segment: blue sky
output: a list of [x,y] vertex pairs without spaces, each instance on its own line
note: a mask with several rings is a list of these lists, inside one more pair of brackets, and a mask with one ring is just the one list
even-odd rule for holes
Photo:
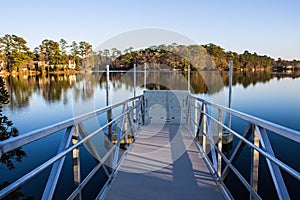
[[284,0],[280,1],[274,0],[240,0],[236,1],[230,0],[225,1],[209,0],[185,0],[181,1],[161,0],[144,1],[140,0],[112,0],[100,1],[84,0],[60,1],[56,0],[46,1],[22,0],[18,1],[1,1],[0,16],[1,20],[0,31],[1,36],[7,33],[16,34],[25,38],[31,48],[39,45],[44,38],[58,40],[63,38],[70,42],[74,40],[79,41],[84,40],[90,42],[95,47],[115,35],[135,29],[150,27],[169,29],[180,33],[190,38],[200,44],[214,43],[221,46],[227,50],[235,51],[241,53],[245,50],[268,55],[274,58],[295,59],[300,59],[300,1]]

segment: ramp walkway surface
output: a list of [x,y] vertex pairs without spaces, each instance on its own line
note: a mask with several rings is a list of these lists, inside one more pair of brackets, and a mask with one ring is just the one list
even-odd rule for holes
[[185,124],[185,110],[184,103],[186,95],[183,91],[175,93],[171,91],[165,92],[157,91],[149,94],[145,93],[145,98],[147,103],[146,107],[147,111],[146,116],[146,121],[147,125],[143,126],[124,160],[123,160],[116,176],[113,180],[105,198],[108,199],[202,199],[224,199],[223,195],[220,190],[213,176],[210,172],[201,153],[199,151],[192,136],[187,128]]

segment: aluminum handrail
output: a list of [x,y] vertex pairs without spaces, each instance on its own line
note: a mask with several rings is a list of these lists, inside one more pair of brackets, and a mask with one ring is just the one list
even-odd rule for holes
[[221,110],[247,121],[258,126],[261,126],[269,130],[289,139],[293,140],[298,143],[300,143],[300,132],[296,130],[286,127],[265,120],[260,118],[249,115],[233,109],[214,103],[205,100],[193,95],[190,95],[190,97],[198,100],[217,109],[221,109]]
[[[218,104],[207,101],[194,95],[189,94],[187,102],[189,107],[188,111],[187,124],[189,125],[191,133],[197,134],[194,136],[204,136],[198,139],[202,140],[202,144],[198,141],[199,145],[203,150],[204,153],[208,143],[210,146],[212,154],[211,153],[212,161],[205,155],[208,164],[212,170],[212,173],[216,174],[217,178],[223,185],[229,169],[235,174],[249,192],[250,194],[250,198],[261,199],[257,192],[258,182],[259,154],[265,158],[277,192],[279,199],[290,199],[286,185],[279,168],[289,174],[297,180],[300,181],[300,173],[296,170],[276,157],[271,146],[266,130],[268,130],[276,134],[284,137],[299,144],[300,142],[300,132],[256,117],[252,116]],[[248,183],[242,175],[232,163],[239,155],[244,145],[251,149],[251,172],[250,183]],[[223,112],[243,120],[249,124],[243,136],[234,130],[229,126],[225,125],[222,118]],[[224,131],[233,135],[239,141],[232,155],[228,159],[222,152],[222,132]],[[217,141],[213,140],[216,135],[209,134],[213,130],[211,129],[212,123],[209,121],[211,120],[217,125],[218,129]],[[210,114],[207,109],[207,105],[218,111],[218,118],[216,118]],[[253,143],[248,140],[253,133]],[[220,167],[225,164],[224,168]],[[200,115],[198,120],[198,112]],[[199,106],[201,102],[202,107]],[[262,149],[260,146],[261,143]]]
[[[0,142],[0,151],[2,154],[7,152],[18,148],[30,143],[48,136],[62,130],[65,130],[75,126],[91,118],[107,112],[115,108],[122,106],[128,105],[129,102],[133,102],[137,100],[140,102],[136,104],[129,109],[126,110],[107,123],[83,138],[78,142],[70,147],[58,153],[54,156],[31,171],[18,179],[0,191],[0,199],[4,197],[31,179],[36,176],[50,166],[63,158],[68,154],[88,141],[93,137],[98,134],[105,129],[112,125],[137,108],[142,105],[141,98],[142,100],[143,95],[140,95],[121,102],[87,113],[77,117],[72,118],[56,124],[52,125],[21,135],[17,137],[13,138]],[[120,137],[117,143],[107,152],[101,160],[99,160],[99,164],[90,172],[89,176],[84,179],[80,185],[80,187],[76,189],[71,196],[74,195],[74,192],[82,189],[95,173],[103,164],[114,152],[114,151],[120,144]],[[124,136],[124,134],[121,134],[121,140]],[[127,134],[127,130],[123,130],[126,132],[123,132]],[[111,178],[109,175],[109,181]]]
[[210,115],[205,113],[206,117],[207,116],[225,129],[230,133],[231,133],[238,138],[248,145],[250,147],[254,149],[260,153],[265,157],[269,159],[276,164],[286,171],[288,173],[298,180],[300,181],[300,173],[295,170],[283,162],[278,159],[257,146],[250,142],[239,134],[231,129],[227,126],[221,123],[214,118]]
[[111,105],[102,108],[76,117],[71,118],[55,124],[51,125],[20,135],[17,137],[10,138],[6,140],[0,142],[0,156],[5,153],[12,150],[20,147],[40,139],[48,136],[61,130],[63,130],[73,125],[80,123],[89,119],[93,117],[107,112],[108,111],[118,107],[124,104],[138,99],[142,97],[142,95],[138,95],[140,96],[133,97],[124,101]]

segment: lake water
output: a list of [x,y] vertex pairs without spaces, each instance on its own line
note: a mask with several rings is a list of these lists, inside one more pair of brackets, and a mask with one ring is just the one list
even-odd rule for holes
[[[102,107],[106,105],[106,77],[104,73],[96,72],[91,74],[32,76],[17,76],[4,78],[10,95],[10,103],[3,108],[3,112],[14,124],[22,134]],[[288,74],[264,72],[247,72],[242,73],[234,73],[233,80],[233,86],[232,107],[238,110],[269,121],[300,131],[300,73],[294,73]],[[55,154],[59,144],[58,139],[62,133],[21,148],[26,152],[26,156],[22,158],[20,162],[14,160],[15,169],[8,169],[4,164],[0,162],[0,183],[7,181],[12,182],[16,177],[24,174],[48,159]],[[191,73],[191,87],[196,94],[203,98],[223,104],[227,103],[228,83],[228,73],[222,72],[219,76],[223,83],[215,81],[216,77],[210,76],[207,80],[197,73]],[[187,88],[186,80],[188,74],[179,72],[147,72],[146,80],[151,80],[151,84],[147,81],[147,89],[164,89],[168,88],[182,90]],[[115,72],[110,74],[110,103],[116,103],[133,96],[133,74],[129,72]],[[277,155],[287,163],[300,170],[299,145],[287,143],[284,139],[271,136],[271,142]],[[49,170],[42,173],[39,178],[34,178],[19,189],[26,197],[33,196],[39,200]],[[82,149],[83,157],[81,161],[83,170],[82,174],[83,178],[96,163],[86,150]],[[287,176],[288,188],[292,198],[300,197],[300,184],[291,178]],[[264,197],[270,199],[276,198],[274,188],[266,186],[271,183],[267,177],[262,183],[264,187],[259,193]],[[63,181],[60,179],[55,198],[67,198],[68,191],[74,190],[74,185],[64,185],[62,190]],[[144,73],[138,71],[136,95],[142,94],[144,89]],[[72,165],[63,167],[62,175],[67,182],[72,182]],[[238,122],[233,120],[233,126],[238,130],[243,128]],[[246,192],[242,194],[232,194],[236,197],[242,198],[247,197]],[[93,197],[98,191],[87,193],[88,197]],[[92,192],[94,187],[92,183],[88,188]],[[71,162],[71,156],[66,158],[66,162]],[[244,164],[237,164],[239,168],[243,168]],[[106,118],[102,118],[103,124]]]

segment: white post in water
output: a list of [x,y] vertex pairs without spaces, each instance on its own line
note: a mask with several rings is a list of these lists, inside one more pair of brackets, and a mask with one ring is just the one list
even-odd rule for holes
[[107,65],[106,68],[106,106],[110,105],[109,104],[109,65]]
[[146,90],[146,62],[144,65],[144,90]]
[[[229,62],[230,66],[230,70],[229,85],[229,94],[228,107],[231,108],[232,91],[232,83],[233,67],[233,63],[231,59]],[[231,114],[229,114],[228,117],[228,127],[231,128]]]
[[190,94],[190,65],[188,65],[188,91]]
[[[106,106],[109,106],[110,105],[109,98],[109,65],[107,65],[106,68]],[[112,110],[108,110],[107,113],[107,123],[109,123],[112,119]],[[112,135],[112,127],[110,124],[108,127],[108,138],[111,142],[112,137],[111,139]]]
[[136,97],[136,64],[134,64],[134,97]]

